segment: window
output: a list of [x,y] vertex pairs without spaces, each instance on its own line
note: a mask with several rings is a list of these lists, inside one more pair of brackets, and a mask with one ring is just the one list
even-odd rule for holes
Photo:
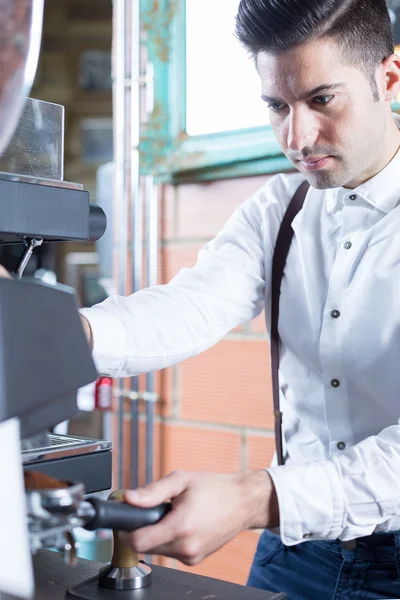
[[261,99],[261,84],[253,62],[234,35],[235,17],[240,0],[226,0],[219,2],[212,0],[186,0],[186,132],[190,135],[198,135],[266,125],[269,120],[269,112],[265,104]]
[[234,35],[234,20],[239,0],[158,0],[156,12],[154,0],[142,0],[141,5],[145,45],[148,59],[154,72],[153,111],[141,136],[142,171],[156,174],[159,180],[185,181],[202,180],[275,172],[292,168],[277,143],[268,122],[268,111],[261,97],[261,86],[254,64]]

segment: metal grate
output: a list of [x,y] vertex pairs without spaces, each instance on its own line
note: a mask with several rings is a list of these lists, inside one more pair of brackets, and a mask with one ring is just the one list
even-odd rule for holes
[[66,445],[68,446],[76,444],[81,444],[86,442],[93,443],[93,440],[89,439],[87,440],[83,440],[79,438],[75,438],[68,436],[68,438],[65,436],[53,434],[48,434],[48,442],[51,447],[58,446],[62,445],[62,446]]
[[112,444],[108,441],[93,439],[83,438],[65,435],[47,434],[45,444],[41,439],[41,443],[34,447],[30,446],[22,450],[22,458],[24,463],[32,460],[51,459],[53,453],[59,459],[64,452],[66,456],[71,455],[88,453],[107,450],[111,450]]

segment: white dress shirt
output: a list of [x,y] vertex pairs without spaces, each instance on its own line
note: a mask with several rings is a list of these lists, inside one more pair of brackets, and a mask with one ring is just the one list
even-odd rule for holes
[[[302,209],[293,222],[294,236],[289,253],[282,286],[279,328],[282,342],[280,368],[281,398],[286,466],[268,468],[277,490],[280,513],[280,529],[283,542],[289,546],[308,539],[351,539],[380,531],[400,530],[400,155],[399,151],[389,165],[371,180],[354,190],[341,188],[326,190],[310,189]],[[117,378],[163,368],[207,350],[238,324],[253,319],[265,308],[268,330],[272,256],[280,224],[288,204],[303,178],[300,174],[275,176],[257,193],[238,208],[223,230],[201,251],[195,268],[184,269],[167,285],[147,289],[129,297],[111,297],[101,304],[82,311],[91,323],[94,340],[94,357],[100,372]]]

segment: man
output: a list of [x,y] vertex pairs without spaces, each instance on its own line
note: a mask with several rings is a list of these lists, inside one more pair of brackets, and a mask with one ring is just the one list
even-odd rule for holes
[[[395,55],[389,13],[383,0],[241,0],[237,20],[237,37],[253,55],[262,83],[262,95],[269,107],[272,127],[285,153],[300,174],[277,176],[238,209],[221,233],[201,252],[196,266],[179,274],[169,285],[146,290],[127,298],[113,298],[81,314],[100,371],[116,377],[163,368],[209,348],[239,323],[252,319],[265,307],[269,324],[271,261],[279,227],[289,202],[304,178],[311,184],[303,208],[293,222],[294,235],[285,270],[280,303],[281,385],[286,465],[261,471],[249,471],[226,475],[175,473],[144,488],[126,493],[126,501],[139,506],[153,506],[172,497],[173,509],[159,524],[130,534],[130,544],[139,551],[164,554],[194,565],[245,528],[263,528],[248,585],[287,593],[289,600],[400,598],[400,151],[400,132],[390,104],[400,91],[400,59]],[[267,530],[279,526],[280,536]]]

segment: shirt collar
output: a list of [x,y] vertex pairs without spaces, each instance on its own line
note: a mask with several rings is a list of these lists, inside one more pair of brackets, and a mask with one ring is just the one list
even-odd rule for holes
[[[331,213],[342,206],[345,197],[354,194],[358,195],[370,204],[379,210],[388,213],[395,208],[400,201],[400,180],[399,176],[400,170],[400,148],[394,157],[386,167],[371,179],[352,190],[341,187],[326,190],[327,211]],[[394,114],[395,121],[400,130],[400,115]]]

